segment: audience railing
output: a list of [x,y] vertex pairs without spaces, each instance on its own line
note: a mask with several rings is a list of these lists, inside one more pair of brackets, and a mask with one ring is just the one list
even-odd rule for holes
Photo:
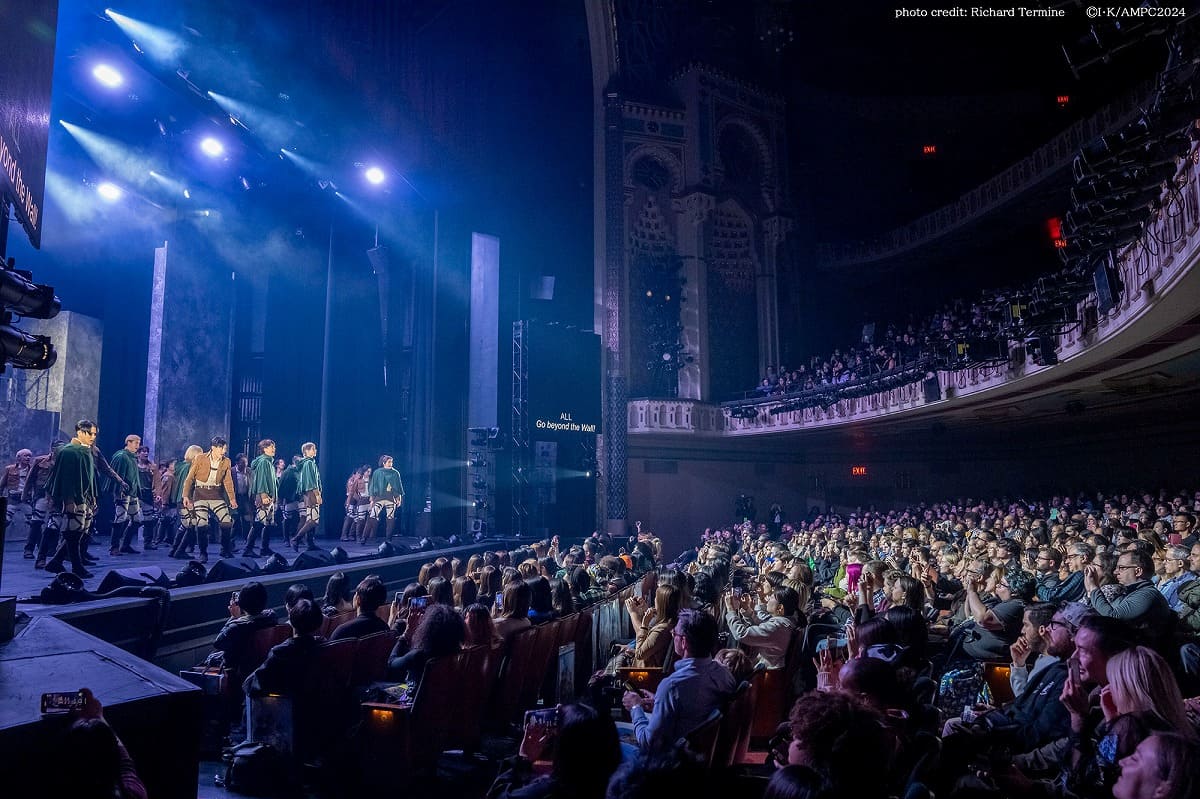
[[[1085,367],[1069,362],[1111,342],[1160,305],[1184,276],[1192,271],[1200,253],[1200,165],[1193,159],[1187,170],[1187,184],[1177,189],[1158,216],[1147,225],[1147,233],[1140,241],[1123,249],[1115,260],[1124,289],[1114,307],[1105,314],[1097,314],[1094,293],[1078,304],[1076,319],[1085,320],[1052,338],[1059,364],[1045,366],[1026,358],[1023,346],[1014,344],[1009,362],[936,371],[937,387],[925,380],[858,397],[841,399],[831,404],[772,413],[788,400],[784,398],[768,398],[756,403],[723,407],[694,400],[672,399],[636,399],[628,403],[628,433],[638,435],[656,434],[720,436],[758,435],[787,430],[828,427],[898,414],[1006,387],[1011,389],[1016,381],[1042,375],[1024,384],[1030,390]],[[1195,314],[1179,307],[1187,319]]]

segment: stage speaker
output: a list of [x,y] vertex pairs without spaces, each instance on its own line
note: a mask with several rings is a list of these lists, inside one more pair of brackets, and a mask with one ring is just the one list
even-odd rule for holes
[[205,580],[206,583],[212,583],[233,580],[245,581],[255,575],[259,574],[261,570],[258,564],[253,558],[243,557],[219,559],[210,569]]
[[205,566],[198,561],[192,560],[187,563],[178,573],[175,578],[174,583],[175,587],[185,587],[199,585],[203,584],[207,575]]
[[942,400],[940,383],[936,375],[923,380],[924,399],[926,403],[933,403]]
[[393,536],[391,542],[397,549],[400,553],[418,551],[421,547],[421,539],[414,537],[407,537]]
[[430,536],[425,538],[420,539],[418,548],[422,551],[440,550],[449,547],[448,539],[436,536]]
[[336,564],[341,565],[347,563],[349,560],[349,556],[346,550],[340,546],[335,546],[330,552],[330,554]]
[[261,567],[261,573],[265,575],[270,575],[284,573],[290,570],[290,565],[284,556],[276,551]]
[[292,564],[292,570],[296,571],[331,566],[335,565],[334,557],[328,552],[323,550],[309,550],[301,553]]
[[116,589],[126,587],[158,586],[166,588],[170,588],[171,580],[160,567],[147,566],[110,570],[101,581],[95,593],[107,593]]
[[384,558],[394,557],[404,555],[410,553],[410,548],[402,544],[397,543],[394,541],[385,541],[380,543],[377,549],[377,557]]

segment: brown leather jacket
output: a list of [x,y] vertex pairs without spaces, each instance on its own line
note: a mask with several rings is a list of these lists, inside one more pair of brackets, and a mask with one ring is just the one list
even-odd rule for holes
[[[191,500],[194,486],[196,482],[208,482],[211,469],[211,459],[210,452],[205,452],[195,457],[183,485],[182,496],[184,500]],[[235,492],[231,472],[231,460],[224,455],[217,466],[217,478],[216,483],[224,487],[227,499],[232,508],[236,508]]]

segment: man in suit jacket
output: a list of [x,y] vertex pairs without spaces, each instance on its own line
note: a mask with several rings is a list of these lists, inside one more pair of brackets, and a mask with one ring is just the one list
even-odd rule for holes
[[232,462],[226,457],[227,441],[219,436],[214,436],[211,442],[211,449],[195,458],[184,482],[182,496],[184,508],[194,513],[197,539],[202,564],[207,562],[208,530],[210,517],[216,518],[220,529],[221,558],[233,557],[232,539],[233,517],[231,511],[237,509],[236,495],[230,471]]

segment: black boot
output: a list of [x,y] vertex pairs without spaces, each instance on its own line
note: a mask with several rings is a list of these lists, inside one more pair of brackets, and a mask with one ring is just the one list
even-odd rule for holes
[[44,569],[47,564],[47,559],[57,548],[59,541],[59,532],[57,528],[50,526],[44,526],[41,541],[39,545],[37,556],[35,563],[35,569]]
[[208,527],[196,527],[196,539],[199,552],[198,560],[203,564],[208,563]]
[[272,535],[273,526],[264,525],[262,528],[262,545],[260,554],[263,556],[271,556],[277,554],[270,547],[270,542]]
[[260,532],[262,526],[257,522],[253,524],[245,542],[245,546],[242,552],[242,557],[258,557],[258,553],[254,549],[255,544],[259,536]]
[[228,527],[221,526],[219,534],[220,551],[219,558],[232,558],[235,553],[232,542],[233,531],[232,527]]
[[136,538],[138,530],[138,525],[131,521],[127,523],[123,534],[121,546],[119,552],[122,554],[140,554],[140,551],[133,548],[132,543]]
[[78,542],[68,542],[68,558],[71,562],[71,572],[82,579],[88,579],[94,575],[86,569],[81,558],[81,544]]
[[23,553],[25,559],[33,559],[35,556],[35,551],[41,541],[43,522],[32,519],[29,523],[29,532]]
[[177,530],[171,548],[169,555],[172,558],[178,559],[184,556],[184,545],[188,530],[181,526]]

